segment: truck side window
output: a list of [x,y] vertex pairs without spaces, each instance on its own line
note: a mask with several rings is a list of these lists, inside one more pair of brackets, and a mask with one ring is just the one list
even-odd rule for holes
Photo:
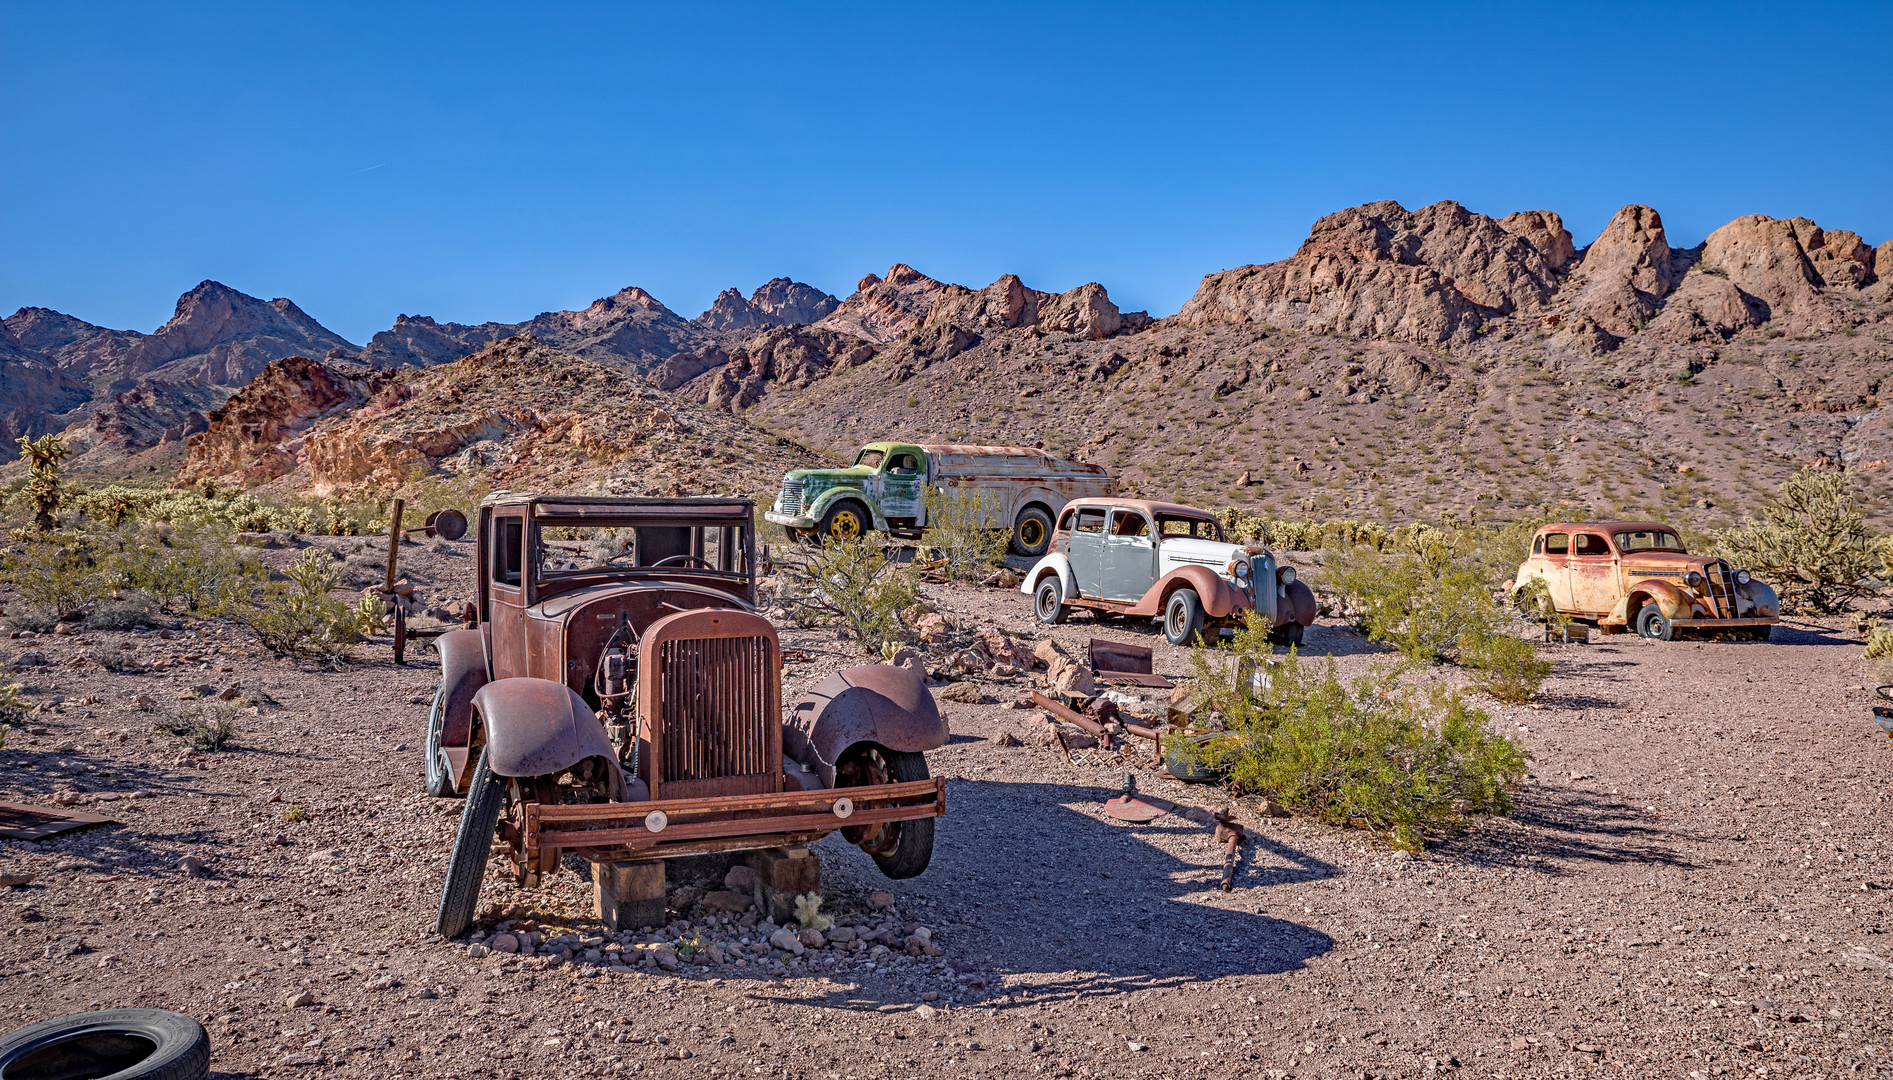
[[896,456],[889,471],[894,475],[905,476],[916,475],[919,470],[916,460],[912,454],[902,454]]
[[1561,533],[1546,534],[1544,538],[1544,553],[1548,555],[1564,556],[1569,554],[1569,535]]
[[516,587],[521,584],[523,544],[523,518],[516,517],[499,517],[494,520],[494,547],[491,561],[493,582]]
[[1586,533],[1576,534],[1575,554],[1581,556],[1606,556],[1610,554],[1609,546],[1601,535]]
[[1532,550],[1532,554],[1542,554],[1544,550],[1544,537],[1540,536],[1534,539]]
[[1104,531],[1105,512],[1102,508],[1087,508],[1080,511],[1077,519],[1076,532],[1100,534]]

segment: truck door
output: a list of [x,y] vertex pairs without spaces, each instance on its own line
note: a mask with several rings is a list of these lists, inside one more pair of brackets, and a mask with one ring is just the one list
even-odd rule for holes
[[1079,509],[1069,540],[1069,559],[1075,583],[1081,596],[1096,598],[1101,596],[1101,577],[1106,510],[1099,507],[1085,507]]
[[1156,581],[1156,554],[1150,522],[1140,511],[1129,509],[1112,510],[1110,526],[1102,541],[1101,597],[1112,600],[1134,600],[1143,596]]
[[1617,558],[1603,534],[1590,532],[1578,532],[1572,535],[1572,551],[1568,561],[1571,602],[1574,610],[1588,614],[1606,614],[1613,609],[1620,591]]
[[493,515],[487,558],[491,619],[491,643],[490,666],[494,680],[526,676],[525,577],[526,572],[524,507],[498,507]]
[[883,516],[889,519],[910,519],[918,521],[922,512],[925,475],[920,451],[912,447],[898,447],[890,452],[884,462],[881,474],[880,506]]

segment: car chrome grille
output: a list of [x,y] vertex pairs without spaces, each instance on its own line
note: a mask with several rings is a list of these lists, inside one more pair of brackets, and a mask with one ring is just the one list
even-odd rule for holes
[[1721,618],[1734,618],[1737,613],[1735,598],[1735,583],[1731,566],[1726,561],[1716,560],[1705,565],[1704,573],[1715,616]]
[[771,640],[760,637],[666,640],[660,645],[662,783],[768,776],[779,770],[779,711]]
[[801,516],[803,503],[803,485],[798,479],[784,482],[778,501],[781,513],[790,517]]

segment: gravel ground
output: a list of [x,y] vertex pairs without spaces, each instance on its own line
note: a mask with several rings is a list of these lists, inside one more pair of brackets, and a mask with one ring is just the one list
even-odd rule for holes
[[[1516,813],[1410,859],[1361,834],[1235,808],[1252,832],[1232,893],[1217,891],[1222,859],[1207,827],[1176,815],[1129,827],[1101,814],[1126,768],[1116,756],[1005,745],[1037,714],[993,705],[944,704],[954,737],[930,762],[950,783],[931,870],[894,883],[836,836],[820,844],[827,911],[869,943],[827,943],[798,957],[753,944],[773,926],[683,919],[657,934],[606,938],[586,916],[591,887],[572,872],[531,893],[489,883],[485,896],[508,921],[449,944],[429,933],[459,803],[420,796],[417,750],[434,675],[422,659],[397,668],[382,646],[337,671],[266,658],[236,630],[97,632],[4,641],[7,660],[38,652],[49,662],[18,673],[38,707],[0,749],[0,799],[66,799],[122,822],[39,843],[0,842],[0,873],[33,876],[0,894],[0,1028],[100,1006],[161,1005],[209,1020],[216,1075],[409,1077],[758,1076],[817,1080],[1043,1074],[1055,1077],[1814,1076],[1893,1076],[1888,773],[1893,746],[1869,719],[1856,641],[1842,623],[1794,622],[1767,644],[1606,642],[1555,648],[1556,671],[1539,705],[1490,709],[1535,755]],[[152,728],[198,687],[238,690],[233,744],[208,753]],[[977,624],[1037,633],[1017,592],[931,587],[943,608]],[[441,600],[459,600],[471,546],[409,547],[407,567]],[[788,667],[787,700],[852,658],[826,633],[788,630],[784,643],[810,655]],[[1159,671],[1183,674],[1188,658],[1149,630],[1076,617],[1056,637],[1078,648],[1093,633],[1156,645]],[[1364,672],[1376,650],[1325,621],[1309,631],[1305,652]],[[718,942],[726,963],[655,965],[679,937]],[[1144,774],[1141,789],[1202,806],[1216,795]],[[482,945],[501,929],[540,945],[530,957]],[[110,673],[93,658],[122,652],[146,671]],[[986,687],[1003,704],[1027,684]]]

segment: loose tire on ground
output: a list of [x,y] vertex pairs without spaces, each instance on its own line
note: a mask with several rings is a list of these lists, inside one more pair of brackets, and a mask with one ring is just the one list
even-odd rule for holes
[[1070,609],[1064,602],[1062,582],[1056,574],[1047,574],[1034,590],[1034,615],[1040,623],[1048,625],[1065,623],[1069,619]]
[[830,508],[824,516],[818,530],[818,538],[824,542],[831,539],[846,540],[857,539],[872,529],[872,518],[860,504],[845,500]]
[[503,780],[490,771],[486,751],[482,749],[467,792],[467,797],[446,875],[436,928],[446,938],[454,938],[465,932],[472,922],[504,799]]
[[1052,533],[1052,519],[1046,511],[1037,507],[1028,507],[1020,512],[1013,527],[1010,548],[1014,554],[1037,559],[1044,554],[1049,545]]
[[1192,589],[1182,588],[1173,593],[1166,605],[1163,623],[1165,638],[1172,645],[1185,645],[1194,640],[1200,633],[1204,623],[1204,614],[1198,594]]
[[1655,603],[1649,603],[1639,611],[1636,621],[1636,629],[1639,636],[1651,640],[1671,641],[1675,632],[1669,620],[1665,617]]
[[161,1009],[129,1008],[90,1012],[39,1022],[0,1038],[0,1077],[133,1080],[200,1080],[207,1075],[210,1055],[209,1037],[199,1022],[189,1016]]
[[448,774],[448,768],[441,745],[441,730],[444,723],[446,689],[444,679],[433,700],[424,741],[425,791],[429,796],[439,798],[455,795]]

